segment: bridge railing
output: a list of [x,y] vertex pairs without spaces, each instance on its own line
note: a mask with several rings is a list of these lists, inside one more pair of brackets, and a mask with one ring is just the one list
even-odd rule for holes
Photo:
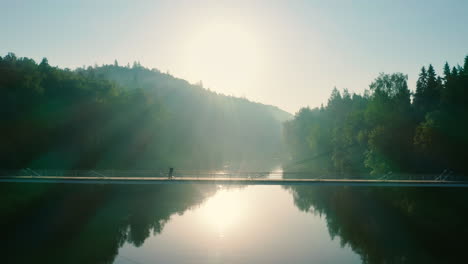
[[28,176],[35,177],[33,176],[56,177],[168,177],[167,171],[159,170],[74,170],[38,169],[20,169],[18,170],[0,170],[0,177],[23,176]]
[[[258,179],[266,178],[271,179],[308,179],[325,180],[336,179],[359,180],[379,180],[383,181],[392,180],[433,181],[466,181],[467,178],[461,175],[457,175],[446,171],[440,174],[394,174],[390,173],[381,175],[355,174],[349,175],[318,175],[315,173],[301,171],[293,172],[283,172],[279,171],[275,172],[263,171],[241,171],[209,170],[174,170],[172,174],[173,178],[221,178]],[[88,177],[97,178],[116,177],[139,178],[168,178],[170,174],[168,170],[158,169],[160,170],[114,170],[110,169],[106,170],[72,170],[34,169],[27,168],[15,170],[0,170],[0,177],[12,177],[16,176],[33,177]]]

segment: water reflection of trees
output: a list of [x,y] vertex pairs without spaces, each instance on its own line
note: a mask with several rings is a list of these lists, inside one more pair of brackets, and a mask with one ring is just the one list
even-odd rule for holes
[[4,199],[0,202],[3,213],[0,222],[4,230],[2,240],[3,257],[10,263],[113,263],[119,249],[126,241],[140,247],[151,234],[159,234],[174,213],[181,214],[191,207],[200,203],[215,192],[215,186],[199,185],[111,186],[66,185],[4,185],[0,187]]
[[294,197],[295,204],[300,210],[317,213],[325,217],[331,237],[339,237],[343,246],[349,246],[360,255],[364,263],[459,263],[459,259],[465,259],[464,240],[468,232],[467,222],[468,214],[467,196],[462,189],[440,189],[426,188],[416,189],[404,188],[400,189],[387,187],[379,188],[293,186],[288,188]]

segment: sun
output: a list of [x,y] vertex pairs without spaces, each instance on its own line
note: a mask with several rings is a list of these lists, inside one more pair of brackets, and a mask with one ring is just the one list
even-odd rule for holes
[[[194,31],[194,32],[185,45],[185,56],[183,56],[185,68],[189,71],[191,76],[196,76],[205,83],[217,89],[251,86],[256,80],[262,70],[262,49],[257,35],[247,28],[238,24],[230,23],[213,23]],[[224,93],[231,94],[228,90]]]

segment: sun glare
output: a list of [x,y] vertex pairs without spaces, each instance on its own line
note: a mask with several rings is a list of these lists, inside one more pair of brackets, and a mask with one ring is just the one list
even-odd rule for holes
[[245,215],[245,203],[241,200],[239,200],[238,190],[221,189],[210,199],[204,205],[200,210],[203,222],[207,224],[212,231],[216,232],[219,237],[223,237],[242,221],[242,216]]
[[184,64],[191,76],[196,76],[200,79],[207,82],[209,86],[215,86],[217,90],[232,86],[243,87],[252,85],[262,69],[261,64],[262,60],[261,51],[257,37],[246,28],[242,28],[240,25],[234,24],[219,23],[202,28],[192,35],[186,44],[186,53],[184,57]]

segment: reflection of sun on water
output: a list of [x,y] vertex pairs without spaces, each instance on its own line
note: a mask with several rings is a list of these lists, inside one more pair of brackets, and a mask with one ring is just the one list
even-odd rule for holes
[[234,229],[240,222],[245,211],[245,203],[239,199],[239,190],[235,190],[221,189],[211,198],[200,209],[203,220],[203,222],[207,224],[209,229],[217,233],[218,238],[222,238]]

